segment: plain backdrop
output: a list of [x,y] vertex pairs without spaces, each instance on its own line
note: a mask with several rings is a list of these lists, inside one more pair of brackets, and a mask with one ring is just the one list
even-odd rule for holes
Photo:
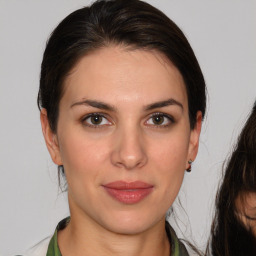
[[[39,241],[53,232],[58,221],[69,214],[66,195],[58,189],[57,174],[57,169],[51,161],[45,146],[41,131],[36,100],[39,82],[40,65],[46,41],[50,33],[59,22],[67,15],[74,10],[86,5],[91,1],[73,0],[0,0],[0,172],[0,255],[6,256],[22,253],[25,249]],[[200,150],[191,173],[186,175],[180,195],[182,206],[176,205],[178,223],[186,237],[194,240],[200,248],[204,248],[208,237],[214,205],[214,197],[220,178],[223,163],[231,149],[232,145],[241,129],[256,97],[256,0],[218,0],[212,1],[208,0],[149,0],[148,2],[159,8],[178,24],[188,38],[194,50],[204,74],[208,88],[208,109],[202,132]]]

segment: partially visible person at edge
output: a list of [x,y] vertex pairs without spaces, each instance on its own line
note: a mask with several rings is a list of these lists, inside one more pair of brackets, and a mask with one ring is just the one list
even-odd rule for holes
[[216,212],[212,227],[212,231],[209,246],[207,251],[207,255],[218,256],[256,256],[256,101],[253,108],[253,109],[239,137],[236,145],[227,163],[224,178],[217,194],[216,201]]
[[153,256],[188,255],[187,250],[166,220],[166,213],[173,203],[180,189],[185,171],[190,171],[197,154],[202,121],[204,117],[206,104],[206,93],[205,82],[199,65],[191,47],[181,30],[163,13],[145,2],[136,0],[116,0],[112,1],[97,1],[90,6],[78,10],[70,14],[58,25],[49,38],[42,61],[38,104],[41,111],[41,123],[46,144],[53,161],[65,176],[67,182],[70,216],[59,223],[53,236],[46,239],[31,249],[27,255],[39,256],[106,255]]

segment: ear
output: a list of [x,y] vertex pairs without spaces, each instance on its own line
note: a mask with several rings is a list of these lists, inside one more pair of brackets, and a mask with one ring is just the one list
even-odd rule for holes
[[51,129],[49,123],[46,109],[42,109],[40,113],[40,118],[41,122],[42,130],[46,144],[47,147],[52,159],[54,163],[58,165],[62,165],[62,161],[61,158],[60,153],[57,136]]
[[[190,136],[189,149],[188,153],[188,157],[187,161],[191,160],[194,161],[197,155],[199,146],[199,140],[201,131],[202,121],[202,112],[200,111],[197,112],[195,127],[191,131]],[[188,167],[188,162],[187,164],[187,169]]]

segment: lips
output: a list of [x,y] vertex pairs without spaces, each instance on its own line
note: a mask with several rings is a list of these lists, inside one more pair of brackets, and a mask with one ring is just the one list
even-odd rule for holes
[[150,194],[153,190],[153,185],[140,181],[129,182],[121,181],[116,181],[103,185],[103,187],[110,196],[120,202],[121,202],[125,204],[133,204],[137,203],[141,201]]

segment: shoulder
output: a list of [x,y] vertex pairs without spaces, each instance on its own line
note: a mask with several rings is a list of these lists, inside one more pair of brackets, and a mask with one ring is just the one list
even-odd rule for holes
[[41,241],[29,249],[23,256],[46,256],[46,255],[48,248],[48,246],[51,238],[50,236],[46,238]]

